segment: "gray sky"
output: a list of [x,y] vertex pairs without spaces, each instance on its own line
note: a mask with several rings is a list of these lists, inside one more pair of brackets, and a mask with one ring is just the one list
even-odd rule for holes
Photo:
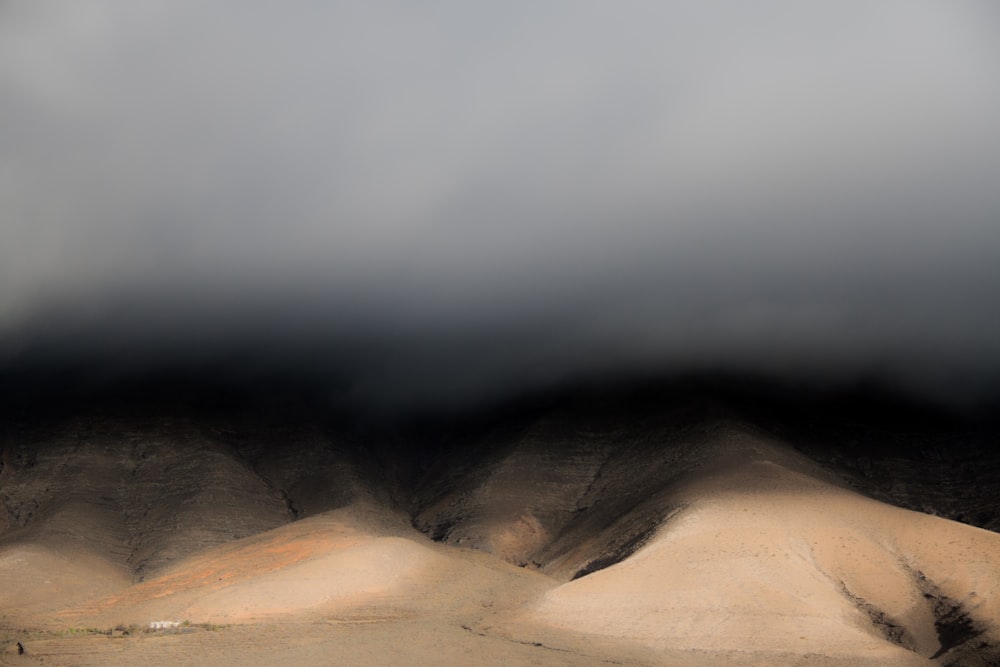
[[872,372],[945,394],[969,392],[1000,375],[1000,14],[991,0],[931,0],[564,2],[198,2],[6,0],[0,3],[0,367],[75,361],[142,367],[225,357],[267,368],[316,369],[343,377],[357,397],[401,402],[506,391],[592,371],[718,367],[831,378]]

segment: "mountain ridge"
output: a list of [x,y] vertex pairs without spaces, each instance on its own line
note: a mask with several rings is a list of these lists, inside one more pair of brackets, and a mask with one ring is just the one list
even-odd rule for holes
[[[7,581],[0,605],[20,626],[56,629],[71,624],[141,624],[159,615],[206,623],[313,622],[317,618],[372,619],[408,627],[416,616],[471,628],[468,642],[504,636],[567,642],[654,661],[695,651],[710,664],[735,652],[749,660],[820,653],[831,664],[854,659],[860,664],[990,664],[1000,656],[1000,534],[933,516],[950,512],[991,522],[997,501],[981,492],[998,468],[985,447],[993,432],[979,423],[938,420],[935,428],[916,428],[896,418],[844,421],[838,413],[800,411],[779,422],[780,406],[738,402],[732,395],[615,388],[541,400],[461,422],[374,426],[325,417],[308,406],[162,403],[62,406],[61,416],[23,414],[6,422],[0,483],[0,577]],[[977,453],[979,485],[953,494]],[[865,442],[882,438],[882,447],[866,449],[867,465],[856,454]],[[944,492],[935,482],[942,473],[956,477]],[[914,514],[906,504],[942,509]],[[901,474],[924,464],[928,475]],[[940,468],[925,466],[929,450]]]

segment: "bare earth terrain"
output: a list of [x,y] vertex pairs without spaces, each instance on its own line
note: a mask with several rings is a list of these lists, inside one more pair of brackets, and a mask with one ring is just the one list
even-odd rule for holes
[[[556,410],[416,457],[418,466],[385,455],[399,445],[383,442],[380,456],[365,458],[363,438],[317,427],[189,416],[101,416],[9,430],[0,471],[0,661],[27,665],[381,665],[385,664],[580,665],[988,665],[1000,663],[1000,534],[878,501],[782,440],[739,419],[672,414],[665,418],[582,419],[577,412]],[[150,621],[176,621],[176,627],[150,631]]]

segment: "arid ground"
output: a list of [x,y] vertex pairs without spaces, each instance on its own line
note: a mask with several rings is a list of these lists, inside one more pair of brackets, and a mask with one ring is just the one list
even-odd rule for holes
[[[186,409],[89,409],[52,416],[23,415],[7,424],[0,475],[0,637],[4,663],[29,665],[381,665],[385,664],[570,665],[988,665],[1000,662],[1000,533],[896,505],[939,502],[939,514],[964,512],[991,520],[989,499],[969,477],[965,495],[940,496],[942,480],[972,476],[991,489],[991,467],[964,456],[955,434],[914,436],[908,448],[847,454],[793,428],[790,435],[720,404],[705,401],[681,404],[644,398],[631,408],[560,402],[439,437],[338,428],[295,410],[251,413]],[[902,435],[853,426],[853,435],[898,442]],[[172,622],[167,629],[150,630],[153,621]]]

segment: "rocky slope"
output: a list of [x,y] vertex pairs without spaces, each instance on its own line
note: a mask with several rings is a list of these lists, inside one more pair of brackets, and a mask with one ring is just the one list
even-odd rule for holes
[[[0,488],[0,602],[8,622],[45,627],[139,623],[157,616],[210,623],[369,617],[383,623],[418,617],[468,629],[470,642],[503,636],[519,642],[593,644],[596,655],[642,655],[641,663],[671,658],[789,663],[814,653],[830,664],[993,664],[1000,656],[1000,534],[887,504],[936,508],[990,525],[999,500],[984,486],[1000,469],[985,446],[990,431],[922,431],[917,446],[904,446],[900,432],[847,421],[818,431],[800,417],[775,425],[771,413],[735,408],[730,401],[655,393],[623,396],[588,395],[495,414],[456,428],[358,428],[301,408],[212,408],[187,405],[99,406],[14,416],[5,423]],[[920,460],[935,450],[943,464],[920,477]],[[965,466],[977,461],[975,485],[963,486]],[[936,450],[927,443],[944,441],[954,447]]]

